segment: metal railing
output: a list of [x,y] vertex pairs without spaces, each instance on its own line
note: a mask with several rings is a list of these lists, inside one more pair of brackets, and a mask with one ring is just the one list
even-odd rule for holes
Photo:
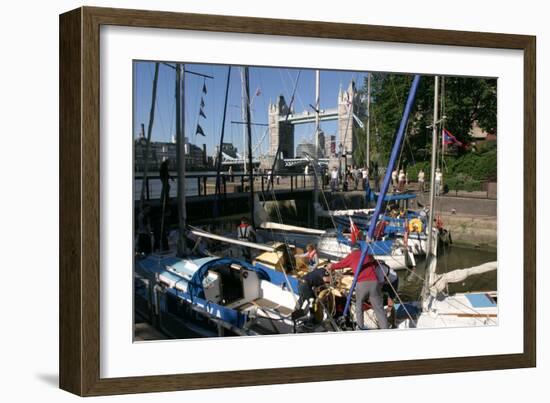
[[[254,182],[254,190],[257,192],[265,193],[269,190],[285,190],[291,192],[305,190],[310,190],[314,188],[314,174],[296,173],[283,173],[275,175],[270,175],[266,173],[255,173],[252,175]],[[186,175],[186,196],[204,196],[217,194],[216,189],[216,174],[208,173],[206,174],[190,174]],[[219,193],[225,195],[232,193],[240,193],[249,191],[249,174],[238,173],[232,174],[224,172],[220,174]],[[160,199],[162,188],[162,184],[159,175],[155,175],[146,177],[145,184],[145,199],[148,200]],[[138,201],[141,197],[141,190],[143,177],[138,174],[134,174],[134,199]],[[170,189],[170,197],[177,197],[177,185],[176,176],[172,176],[173,180],[169,181]],[[324,189],[328,185],[324,179],[320,187]]]

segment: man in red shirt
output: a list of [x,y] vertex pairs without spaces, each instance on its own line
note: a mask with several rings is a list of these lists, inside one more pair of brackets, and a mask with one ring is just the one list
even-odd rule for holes
[[[368,299],[378,320],[379,328],[384,329],[388,329],[388,321],[383,306],[383,302],[381,290],[381,286],[378,281],[375,270],[377,263],[372,255],[368,254],[365,258],[359,273],[355,287],[356,297],[356,321],[359,329],[364,329],[363,310],[363,302]],[[353,247],[353,249],[348,256],[339,262],[328,265],[327,269],[332,270],[351,268],[355,275],[361,255],[361,251],[358,245]]]

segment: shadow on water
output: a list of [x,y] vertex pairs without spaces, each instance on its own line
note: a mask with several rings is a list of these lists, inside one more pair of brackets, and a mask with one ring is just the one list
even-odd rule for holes
[[[448,246],[439,253],[437,265],[437,273],[442,274],[457,269],[469,268],[489,262],[497,260],[497,251],[493,251],[457,246]],[[425,258],[417,258],[417,269],[413,272],[405,270],[398,272],[400,283],[400,296],[405,300],[414,300],[419,298],[423,284],[425,272]],[[461,292],[480,291],[492,291],[497,290],[497,271],[492,271],[484,274],[471,276],[461,283],[450,284],[448,290],[450,294]]]

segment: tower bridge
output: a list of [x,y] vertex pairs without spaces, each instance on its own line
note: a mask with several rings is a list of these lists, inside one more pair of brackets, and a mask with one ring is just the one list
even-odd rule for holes
[[[358,127],[362,127],[362,123],[358,116],[362,116],[363,110],[354,81],[351,81],[346,91],[340,90],[338,95],[336,108],[319,110],[319,121],[337,121],[338,127],[336,136],[325,136],[321,131],[318,135],[319,157],[328,160],[336,157],[339,151],[344,155],[352,155],[354,149],[357,145],[355,131]],[[269,146],[268,155],[272,161],[279,149],[286,166],[290,166],[285,162],[292,160],[295,164],[298,159],[301,163],[305,163],[306,159],[298,158],[295,153],[294,129],[296,125],[314,123],[316,118],[316,112],[307,110],[297,113],[290,109],[286,102],[285,97],[280,95],[277,102],[268,106]]]

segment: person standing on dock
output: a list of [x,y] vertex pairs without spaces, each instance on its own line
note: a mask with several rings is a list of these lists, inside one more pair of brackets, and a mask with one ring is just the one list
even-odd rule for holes
[[334,192],[338,189],[338,171],[336,167],[333,167],[332,171],[331,172],[331,179],[330,181],[331,191]]
[[367,167],[364,167],[361,172],[362,178],[362,182],[363,190],[366,190],[368,185],[369,185],[369,172]]
[[356,190],[358,189],[359,181],[361,173],[360,172],[357,168],[358,167],[354,166],[351,172],[352,174],[354,186],[354,190]]
[[394,193],[397,189],[398,185],[397,178],[398,180],[398,172],[396,168],[392,173],[391,177],[392,181],[393,191]]
[[398,179],[398,190],[399,192],[403,192],[405,188],[406,177],[405,173],[403,169],[402,168],[399,172]]
[[378,162],[374,162],[373,167],[373,172],[374,190],[376,192],[380,192],[379,177]]
[[422,193],[424,193],[425,189],[425,174],[423,170],[421,168],[420,171],[418,173],[418,190]]
[[[378,280],[375,270],[377,266],[377,262],[371,254],[367,254],[364,260],[357,279],[357,283],[355,288],[356,298],[355,308],[356,310],[356,322],[359,329],[364,329],[363,307],[363,303],[368,299],[377,318],[380,329],[388,329],[388,322],[384,309],[381,289],[381,285]],[[358,269],[357,267],[361,257],[361,247],[357,244],[352,247],[352,251],[342,260],[336,263],[328,264],[327,270],[335,270],[347,268],[351,268],[355,274]]]
[[162,162],[159,169],[159,174],[161,182],[162,187],[161,192],[161,198],[160,198],[163,209],[166,205],[169,199],[170,191],[170,184],[169,182],[175,179],[171,176],[169,170],[169,160],[168,158]]
[[440,168],[437,168],[435,174],[435,194],[436,196],[440,196],[443,177]]

